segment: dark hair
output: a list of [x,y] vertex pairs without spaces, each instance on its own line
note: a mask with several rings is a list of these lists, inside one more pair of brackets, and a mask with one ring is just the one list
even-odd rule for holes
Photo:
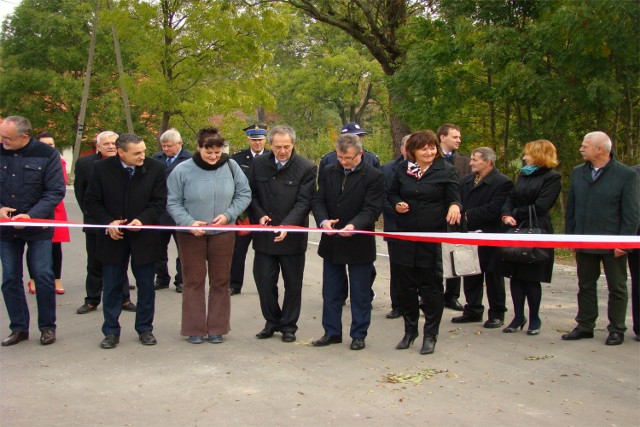
[[229,144],[219,132],[217,128],[211,127],[207,127],[199,130],[197,140],[198,147],[203,148],[210,148],[214,146],[219,147],[223,147]]
[[56,139],[50,133],[46,132],[43,131],[38,134],[37,137],[38,140],[42,138],[49,138]]
[[443,136],[447,136],[450,130],[456,130],[461,133],[461,128],[458,126],[454,124],[443,124],[438,128],[437,133],[437,137],[438,141],[440,141],[440,137]]
[[144,140],[140,136],[134,133],[121,133],[116,140],[116,147],[122,149],[126,151],[129,144],[142,142]]
[[415,162],[415,158],[414,154],[416,150],[420,149],[428,145],[430,146],[434,146],[437,148],[437,152],[436,157],[443,157],[442,152],[439,146],[438,138],[434,132],[430,130],[421,130],[410,135],[406,143],[405,149],[408,160]]

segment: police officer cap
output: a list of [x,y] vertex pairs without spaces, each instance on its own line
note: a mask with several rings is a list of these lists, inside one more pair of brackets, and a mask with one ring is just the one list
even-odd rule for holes
[[248,138],[253,139],[262,139],[266,138],[267,133],[266,131],[267,127],[266,125],[258,124],[253,124],[243,129],[248,137]]
[[369,134],[364,130],[363,130],[359,124],[355,122],[349,122],[342,128],[341,133],[342,134],[368,135],[366,134]]

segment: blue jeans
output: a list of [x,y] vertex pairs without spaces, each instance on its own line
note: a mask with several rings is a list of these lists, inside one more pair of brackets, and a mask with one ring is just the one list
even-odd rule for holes
[[[104,335],[120,335],[121,328],[119,323],[119,319],[122,309],[122,278],[127,272],[130,253],[130,247],[127,247],[119,264],[103,264],[103,310],[104,320],[102,331]],[[137,290],[137,304],[135,324],[135,330],[140,334],[147,331],[152,331],[155,307],[155,299],[154,278],[155,266],[154,262],[136,266],[135,255],[131,261],[131,269],[136,280]]]
[[322,323],[326,335],[333,336],[342,336],[342,324],[341,319],[344,294],[342,284],[348,280],[349,284],[351,312],[352,318],[350,333],[351,338],[365,338],[371,321],[371,292],[374,274],[374,268],[373,263],[357,264],[334,264],[324,260],[323,265],[323,310]]
[[31,277],[37,285],[36,299],[38,310],[38,326],[41,331],[46,328],[56,329],[56,308],[54,280],[52,265],[52,243],[50,239],[29,241],[21,239],[13,240],[0,240],[0,257],[2,265],[2,291],[10,320],[10,331],[28,331],[30,322],[29,312],[23,284],[23,256],[26,244],[30,248],[27,255],[29,263],[33,269]]

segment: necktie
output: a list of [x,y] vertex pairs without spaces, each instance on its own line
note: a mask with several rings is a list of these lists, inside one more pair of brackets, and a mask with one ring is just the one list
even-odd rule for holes
[[284,164],[280,162],[277,162],[277,170],[281,170],[284,166]]
[[125,168],[129,175],[130,179],[131,179],[134,174],[134,168],[132,167],[127,167]]
[[453,155],[452,153],[449,153],[445,154],[446,159],[450,162],[452,161],[452,157]]
[[602,168],[596,170],[594,167],[591,172],[593,181],[597,180],[599,177],[602,171]]
[[166,161],[166,165],[168,166],[171,165],[174,159],[174,157],[167,157]]

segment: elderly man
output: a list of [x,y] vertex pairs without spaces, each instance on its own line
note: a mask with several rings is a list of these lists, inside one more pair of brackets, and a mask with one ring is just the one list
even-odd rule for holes
[[[607,134],[600,132],[592,132],[585,135],[579,151],[585,162],[572,170],[568,196],[565,223],[567,234],[613,235],[636,235],[640,221],[640,177],[634,170],[617,161],[611,153],[612,144]],[[562,340],[577,340],[585,338],[593,338],[598,314],[597,283],[601,273],[600,265],[603,265],[609,294],[608,305],[608,337],[605,343],[609,345],[619,345],[623,343],[626,329],[625,321],[628,299],[628,293],[626,285],[627,275],[627,251],[620,249],[577,249],[576,255],[578,282],[578,312],[576,317],[577,327],[569,333],[562,335]]]
[[[438,128],[437,135],[440,143],[440,147],[446,160],[453,165],[460,179],[471,172],[470,163],[470,158],[463,154],[457,152],[461,142],[461,131],[460,127],[454,124],[444,124]],[[444,294],[445,302],[445,307],[458,311],[463,311],[463,307],[458,300],[460,296],[460,292],[461,278],[452,278],[446,280],[446,285]]]
[[[117,154],[116,145],[117,133],[107,130],[98,134],[96,140],[96,153],[79,158],[75,165],[74,193],[79,206],[83,214],[83,220],[85,224],[95,224],[95,221],[87,211],[84,198],[95,162],[113,156]],[[85,287],[86,293],[84,304],[76,310],[76,314],[85,314],[96,310],[101,301],[103,287],[102,264],[96,257],[96,251],[97,235],[104,230],[90,228],[82,228],[85,235],[85,244],[87,256]],[[128,278],[126,272],[122,279],[122,309],[134,313],[137,307],[130,301],[130,292]]]
[[337,164],[326,166],[319,184],[319,188],[313,200],[313,211],[316,222],[322,229],[336,231],[322,234],[318,252],[323,259],[323,309],[322,322],[325,335],[313,342],[313,346],[324,346],[342,342],[342,324],[341,319],[343,300],[343,283],[347,280],[350,286],[352,320],[350,334],[352,340],[350,350],[360,350],[365,348],[365,340],[371,320],[371,289],[374,277],[374,262],[376,258],[375,238],[371,235],[353,234],[353,230],[363,230],[374,231],[375,223],[382,212],[385,194],[384,173],[362,160],[363,150],[361,139],[351,134],[343,134],[336,141]]
[[[166,164],[166,177],[168,178],[177,165],[191,158],[193,154],[184,147],[181,135],[175,128],[171,128],[163,133],[159,139],[162,151],[156,153],[151,157]],[[160,233],[161,240],[160,249],[160,254],[155,264],[155,290],[168,289],[171,278],[168,269],[168,247],[172,237],[177,245],[176,235],[175,231],[168,231],[162,230]],[[176,271],[174,282],[175,289],[177,293],[182,293],[182,272],[180,258],[176,257],[175,265]],[[167,212],[164,212],[158,221],[158,225],[175,226],[175,222]]]
[[135,328],[143,345],[153,345],[157,343],[153,333],[155,294],[153,279],[155,262],[158,256],[160,239],[159,231],[136,228],[120,229],[120,225],[138,226],[156,224],[159,217],[165,210],[167,197],[165,165],[159,161],[145,157],[146,145],[138,135],[126,132],[116,139],[117,155],[96,163],[85,197],[87,210],[98,224],[107,225],[106,233],[99,233],[96,248],[96,255],[103,265],[104,301],[103,309],[104,319],[102,330],[105,336],[100,348],[107,349],[115,348],[119,341],[121,329],[119,322],[121,310],[121,279],[127,269],[129,261],[137,283],[138,306],[136,312]]
[[[0,152],[0,169],[3,177],[0,188],[0,219],[12,218],[16,220],[39,219],[53,219],[55,206],[65,197],[65,186],[59,153],[53,148],[33,138],[31,124],[26,118],[18,116],[9,116],[0,125],[0,137],[2,141]],[[37,284],[38,327],[41,332],[40,343],[44,345],[55,343],[56,337],[56,308],[52,262],[52,238],[54,230],[50,227],[23,227],[1,226],[0,231],[0,256],[2,267],[2,292],[9,317],[11,334],[2,342],[2,346],[11,346],[29,338],[29,310],[23,286],[23,256],[26,245],[29,249],[27,255],[33,278]]]
[[[255,157],[264,154],[267,131],[267,126],[259,124],[254,124],[243,129],[246,135],[249,148],[238,152],[231,156],[242,169],[248,179],[250,171]],[[229,289],[231,295],[236,295],[241,293],[244,280],[246,255],[252,239],[252,233],[244,234],[237,234],[236,237],[231,267]]]
[[[501,209],[513,188],[513,182],[495,167],[496,154],[490,147],[480,147],[472,150],[470,164],[472,172],[461,179],[461,194],[463,209],[462,213],[469,230],[496,233],[501,232]],[[500,260],[496,248],[482,245],[479,249],[479,255],[482,274],[464,277],[464,290],[466,301],[462,315],[452,319],[452,323],[465,323],[482,321],[484,310],[482,303],[483,297],[483,282],[486,282],[487,296],[489,304],[488,319],[484,324],[484,328],[497,328],[503,325],[506,310],[505,301],[505,289],[504,278],[499,270]]]
[[[254,159],[249,180],[253,195],[249,210],[253,220],[261,225],[285,226],[289,225],[308,227],[309,221],[308,215],[315,187],[316,175],[316,166],[308,160],[297,155],[295,149],[296,135],[292,128],[285,126],[276,126],[267,134],[272,152]],[[276,331],[281,331],[283,342],[295,342],[301,306],[301,292],[308,238],[307,233],[281,231],[274,234],[266,232],[255,233],[253,237],[253,247],[255,251],[253,273],[259,296],[262,313],[265,320],[265,327],[255,336],[259,339],[271,338]],[[284,294],[282,308],[278,301],[278,277],[281,270],[284,283]]]

